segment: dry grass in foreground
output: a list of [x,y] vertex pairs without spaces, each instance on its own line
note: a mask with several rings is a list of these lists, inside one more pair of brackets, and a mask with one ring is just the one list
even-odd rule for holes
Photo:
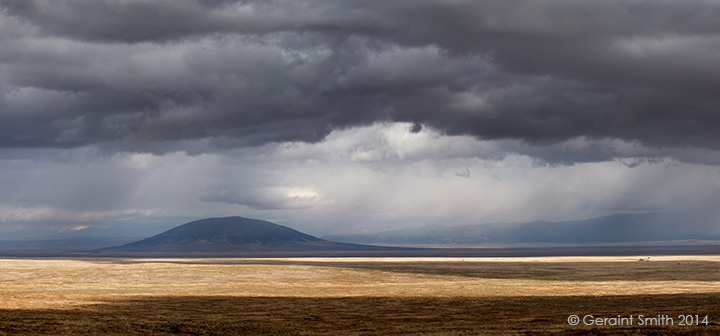
[[[0,335],[21,334],[73,335],[78,334],[184,334],[197,335],[260,334],[351,334],[358,335],[387,334],[430,334],[445,335],[468,334],[661,334],[720,335],[720,257],[653,257],[653,262],[638,262],[636,257],[583,258],[526,258],[484,259],[438,258],[434,259],[398,258],[204,259],[0,259]],[[647,316],[688,314],[709,315],[710,323],[706,326],[633,326],[609,327],[569,326],[566,321],[571,314],[611,317],[643,314]]]

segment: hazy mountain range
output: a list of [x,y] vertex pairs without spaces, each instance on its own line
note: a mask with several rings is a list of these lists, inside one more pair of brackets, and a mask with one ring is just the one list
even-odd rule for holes
[[716,217],[712,215],[679,213],[656,213],[652,214],[618,214],[586,220],[556,222],[536,221],[521,223],[504,223],[450,226],[435,225],[369,234],[332,235],[320,238],[280,225],[261,220],[238,217],[212,218],[199,220],[184,224],[154,236],[144,239],[122,237],[51,239],[28,241],[0,241],[0,252],[15,251],[69,251],[84,253],[91,251],[95,254],[192,253],[241,253],[339,251],[400,251],[390,247],[366,245],[364,244],[398,245],[489,246],[501,245],[544,244],[574,245],[623,243],[627,245],[641,242],[670,242],[684,240],[720,240],[720,231]]
[[0,240],[0,251],[61,251],[84,250],[120,245],[126,244],[138,240],[138,238],[124,237],[82,237],[78,238],[51,239],[31,240]]
[[369,234],[330,235],[322,238],[330,240],[350,243],[408,245],[420,244],[437,245],[477,245],[500,244],[541,243],[566,244],[647,242],[660,241],[693,240],[720,240],[720,226],[714,216],[703,214],[671,213],[654,213],[652,214],[619,214],[584,220],[555,222],[537,221],[518,223],[504,223],[450,226],[435,225]]

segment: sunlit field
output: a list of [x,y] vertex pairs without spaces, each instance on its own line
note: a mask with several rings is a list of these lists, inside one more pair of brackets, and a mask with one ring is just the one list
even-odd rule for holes
[[[354,334],[359,335],[419,333],[442,335],[532,332],[570,334],[598,333],[631,334],[661,334],[665,333],[720,334],[720,256],[631,256],[624,257],[451,258],[354,258],[152,259],[97,258],[79,259],[0,259],[0,334],[254,334]],[[604,317],[666,315],[676,317],[673,325],[573,326],[567,323],[568,315]],[[677,315],[708,316],[708,323],[681,327]]]

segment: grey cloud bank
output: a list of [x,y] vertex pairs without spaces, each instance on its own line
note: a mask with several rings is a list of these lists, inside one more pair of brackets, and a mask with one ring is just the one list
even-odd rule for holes
[[[203,1],[22,1],[0,1],[2,10],[0,100],[0,145],[4,147],[71,147],[92,144],[112,144],[126,150],[160,152],[177,150],[176,141],[211,138],[205,151],[286,141],[320,141],[334,129],[391,121],[403,121],[429,126],[451,135],[467,134],[483,139],[516,139],[530,146],[546,147],[578,138],[611,143],[614,139],[644,147],[639,156],[668,157],[704,163],[702,155],[683,157],[674,149],[685,148],[715,152],[720,148],[720,97],[719,25],[720,3],[716,1],[541,1],[390,1]],[[602,161],[625,156],[618,148],[596,147],[590,152],[566,154],[556,147],[525,152],[547,162]]]

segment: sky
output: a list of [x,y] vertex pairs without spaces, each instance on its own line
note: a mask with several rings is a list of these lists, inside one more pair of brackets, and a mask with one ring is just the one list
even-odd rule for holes
[[720,0],[607,0],[603,1],[323,0],[203,1],[179,0],[0,0],[0,239],[25,239],[61,236],[147,236],[195,219],[236,215],[271,220],[315,235],[372,232],[416,226],[583,219],[617,213],[714,211],[720,201],[720,20]]

